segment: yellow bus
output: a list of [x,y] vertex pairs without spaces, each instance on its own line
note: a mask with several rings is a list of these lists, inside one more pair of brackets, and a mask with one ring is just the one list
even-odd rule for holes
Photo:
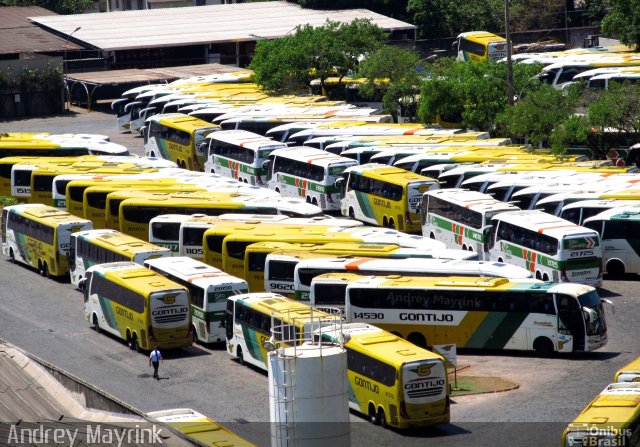
[[611,383],[565,428],[562,434],[562,447],[579,446],[640,446],[640,383]]
[[372,423],[387,427],[399,428],[420,427],[449,423],[450,413],[449,387],[445,359],[439,355],[415,345],[399,337],[372,325],[360,323],[343,324],[339,333],[322,330],[322,338],[335,342],[344,339],[344,346],[347,352],[347,372],[350,385],[349,408],[367,416]]
[[346,321],[371,323],[397,334],[419,346],[454,343],[461,348],[489,349],[532,350],[542,355],[558,352],[586,352],[598,349],[608,343],[607,331],[602,301],[595,288],[581,284],[544,282],[481,277],[371,276],[361,280],[349,282],[345,291]]
[[2,250],[4,255],[9,257],[12,262],[20,262],[38,269],[39,273],[44,277],[54,276],[59,277],[69,274],[69,264],[68,260],[71,233],[92,228],[91,222],[50,206],[38,204],[23,204],[4,207],[2,211],[1,225],[2,237]]
[[[299,345],[305,342],[313,340],[314,331],[323,328],[329,330],[336,330],[341,324],[341,317],[316,310],[306,305],[273,293],[249,293],[227,297],[226,320],[226,342],[227,352],[241,364],[249,364],[267,371],[268,352],[264,343],[270,340],[274,345],[285,346]],[[279,333],[275,331],[275,325],[279,328],[289,324],[290,330],[285,333]]]
[[640,356],[617,371],[614,377],[614,382],[640,382]]
[[167,424],[183,433],[189,438],[194,439],[198,444],[213,447],[223,446],[226,447],[256,447],[255,445],[247,441],[206,416],[191,409],[185,408],[177,408],[173,409],[163,410],[146,413],[148,417]]
[[340,205],[342,215],[367,223],[397,229],[403,231],[417,233],[421,232],[421,221],[419,212],[423,194],[427,191],[440,187],[436,180],[407,171],[403,169],[379,164],[366,164],[347,168],[340,179],[341,197]]
[[[49,157],[27,156],[17,156],[11,157],[0,158],[0,196],[12,196],[12,191],[11,187],[12,179],[12,169],[14,165],[19,164],[35,165],[40,164],[45,164],[64,163],[69,165],[79,160],[87,158],[98,158],[95,156],[63,157]],[[30,178],[25,180],[30,180]]]
[[30,203],[42,203],[54,205],[53,196],[53,182],[56,176],[64,174],[80,174],[111,175],[135,175],[145,173],[157,172],[157,168],[149,168],[141,167],[131,163],[117,163],[106,161],[87,166],[76,164],[67,167],[53,166],[55,167],[42,166],[32,172],[31,175],[30,186],[31,194],[28,199]]
[[152,116],[146,130],[145,155],[152,157],[157,157],[173,161],[183,168],[196,171],[203,171],[206,158],[206,146],[202,143],[207,143],[206,136],[212,132],[220,130],[220,126],[216,125],[192,116],[176,113],[178,114],[163,114]]
[[166,248],[157,246],[128,235],[123,234],[115,230],[105,229],[90,230],[74,232],[70,238],[70,273],[71,283],[81,289],[83,288],[87,270],[93,265],[112,262],[122,262],[126,261],[135,262],[142,265],[144,260],[171,256],[170,250]]
[[161,192],[184,191],[201,191],[204,189],[192,184],[185,184],[164,182],[165,179],[157,179],[156,181],[142,182],[133,182],[123,181],[121,184],[113,183],[109,185],[95,186],[91,186],[85,189],[83,195],[83,211],[82,215],[93,222],[95,228],[106,228],[106,201],[108,194],[117,191],[129,190],[132,191],[148,191]]
[[121,199],[119,205],[116,196],[119,192],[108,194],[106,207],[107,213],[107,225],[110,226],[110,215],[115,213],[117,204],[119,230],[147,241],[149,233],[149,223],[153,217],[163,214],[196,214],[217,215],[230,213],[281,214],[298,217],[311,217],[322,215],[320,208],[301,199],[290,198],[249,196],[236,193],[193,192],[152,193],[138,192],[135,198]]
[[472,31],[459,34],[454,44],[457,60],[462,62],[467,61],[477,62],[492,61],[494,62],[506,57],[510,49],[505,38],[486,31]]
[[[153,177],[138,174],[134,176],[127,175],[125,176],[115,175],[103,176],[98,175],[86,178],[73,179],[64,183],[65,193],[64,191],[66,208],[69,212],[73,212],[82,216],[85,212],[85,190],[91,187],[110,186],[114,187],[114,191],[119,189],[116,187],[128,186],[127,190],[147,190],[147,187],[154,186],[159,190],[173,186],[179,183],[175,178]],[[62,185],[56,185],[57,181],[54,179],[54,187],[62,187]]]
[[0,158],[16,156],[40,156],[44,157],[61,156],[102,155],[128,155],[129,153],[126,147],[108,141],[108,137],[102,135],[82,134],[61,134],[47,135],[40,133],[31,135],[24,133],[19,135],[8,133],[0,133]]
[[189,297],[187,289],[161,275],[133,262],[116,262],[96,265],[87,270],[84,291],[84,316],[97,332],[103,331],[126,341],[130,349],[137,351],[142,350],[149,351],[156,347],[163,349],[173,349],[190,346],[192,342],[192,330]]

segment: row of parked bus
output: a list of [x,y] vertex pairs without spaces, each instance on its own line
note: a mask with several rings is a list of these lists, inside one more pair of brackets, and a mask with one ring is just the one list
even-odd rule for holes
[[[350,405],[377,423],[401,428],[449,422],[449,392],[445,364],[441,357],[380,329],[365,325],[345,326],[344,335],[334,327],[324,330],[323,324],[341,317],[316,311],[322,324],[306,324],[307,305],[275,294],[248,294],[248,282],[188,257],[171,257],[170,251],[112,230],[92,230],[90,222],[49,206],[34,204],[7,206],[3,211],[3,250],[11,260],[31,264],[36,258],[49,260],[39,266],[43,275],[60,275],[65,268],[71,272],[71,282],[83,291],[85,317],[94,328],[125,340],[132,350],[149,350],[156,346],[167,349],[189,346],[193,340],[207,343],[226,340],[234,356],[266,368],[265,357],[255,357],[258,352],[267,353],[258,342],[271,338],[272,320],[290,326],[288,334],[300,334],[285,341],[289,344],[301,344],[306,336],[314,335],[319,340],[345,340],[349,354],[348,368],[359,377],[353,378],[355,394]],[[384,389],[356,386],[358,378],[378,382]],[[386,369],[384,376],[375,375],[370,367],[375,363]],[[398,349],[413,353],[410,360],[394,354]],[[365,339],[376,339],[375,347],[369,346]],[[411,391],[406,390],[405,383],[415,384]],[[417,392],[418,383],[425,391]]]
[[[447,422],[449,410],[445,368],[441,358],[418,348],[416,344],[457,342],[460,346],[500,349],[532,349],[525,345],[533,330],[526,322],[528,316],[534,319],[546,318],[550,321],[535,339],[533,348],[544,353],[557,347],[564,351],[592,350],[607,342],[602,306],[595,290],[583,287],[522,281],[512,282],[502,278],[458,277],[424,278],[364,276],[349,282],[345,288],[345,315],[348,321],[360,324],[346,326],[344,331],[351,336],[345,347],[354,352],[349,358],[348,368],[356,377],[372,381],[394,399],[377,400],[373,388],[354,385],[355,398],[351,407],[369,416],[373,422],[399,427]],[[272,328],[290,318],[300,325],[299,333],[323,339],[337,335],[316,325],[304,326],[304,315],[310,315],[305,304],[274,294],[246,294],[248,283],[189,258],[169,257],[168,250],[152,249],[141,242],[124,243],[122,235],[95,230],[72,232],[69,244],[75,256],[71,264],[90,266],[78,284],[85,294],[85,317],[97,330],[108,332],[126,340],[132,349],[148,349],[157,343],[164,348],[190,344],[192,335],[200,339],[197,328],[223,331],[230,353],[242,361],[265,367],[265,349],[261,342],[272,337]],[[25,220],[48,211],[61,217],[61,211],[33,204],[5,208],[6,246],[11,250],[17,233],[31,245],[40,236],[13,226],[13,220]],[[416,379],[407,372],[418,366],[391,356],[403,342],[398,335],[415,342],[402,348],[423,357],[431,368],[422,379],[438,386],[423,393],[409,393],[402,380]],[[494,336],[482,341],[480,334],[488,334],[474,314],[492,318],[493,313],[512,316],[497,328],[501,334],[508,327],[514,330],[514,317],[519,319],[518,330],[498,341]],[[131,254],[145,250],[147,270],[133,261]],[[419,418],[421,405],[429,405],[431,418]],[[380,329],[361,324],[375,316]],[[386,373],[368,367],[377,361]],[[376,339],[376,350],[365,341],[369,337]],[[317,310],[317,314],[326,320],[332,316]],[[551,336],[557,344],[543,346],[541,339],[552,343]],[[461,322],[478,320],[473,328]],[[66,216],[77,225],[82,220]],[[382,329],[391,330],[395,335],[381,333]],[[563,323],[551,333],[556,321]],[[423,335],[422,341],[412,331]]]

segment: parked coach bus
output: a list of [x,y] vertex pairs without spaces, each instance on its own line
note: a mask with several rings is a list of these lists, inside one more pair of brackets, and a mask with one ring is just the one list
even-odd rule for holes
[[468,277],[396,277],[375,276],[349,282],[345,291],[346,321],[370,323],[401,336],[420,346],[455,343],[459,348],[533,350],[543,356],[555,352],[580,352],[597,350],[607,343],[607,329],[602,301],[594,288],[580,284],[567,284],[515,281],[502,278]]
[[142,350],[149,351],[156,347],[163,349],[172,349],[190,346],[192,342],[191,322],[188,291],[178,284],[136,263],[130,262],[117,262],[97,265],[87,270],[83,288],[85,317],[97,332],[103,331],[126,341],[130,349],[137,351]]
[[92,229],[92,222],[70,214],[65,211],[50,206],[38,204],[24,204],[4,207],[1,220],[2,242],[2,250],[4,255],[9,257],[12,262],[19,262],[38,269],[39,273],[44,277],[55,276],[63,276],[69,274],[69,264],[70,236],[73,232]]

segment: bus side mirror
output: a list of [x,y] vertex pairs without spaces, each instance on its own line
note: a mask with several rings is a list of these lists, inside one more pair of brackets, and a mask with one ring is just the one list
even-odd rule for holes
[[601,302],[610,305],[612,310],[612,313],[615,314],[615,307],[612,301],[607,299],[601,298]]
[[587,322],[591,322],[595,321],[595,314],[593,310],[585,307],[582,308],[584,319]]
[[339,177],[341,178],[337,178],[334,184],[335,187],[337,188],[341,188],[345,181],[344,177]]

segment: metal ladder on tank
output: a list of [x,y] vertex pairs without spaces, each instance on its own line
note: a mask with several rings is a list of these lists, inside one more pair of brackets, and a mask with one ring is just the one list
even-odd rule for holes
[[[294,360],[287,363],[283,362],[283,365],[290,364],[291,370],[283,369],[282,374],[281,381],[274,381],[280,385],[274,385],[275,395],[275,404],[280,410],[284,405],[284,412],[276,411],[276,420],[271,423],[275,423],[275,434],[276,445],[280,447],[289,446],[295,446],[297,442],[296,432],[295,411],[295,382],[296,370],[295,351],[294,354]],[[286,345],[294,347],[294,352],[296,344],[295,340],[291,340],[288,334],[294,331],[287,330],[294,327],[290,324],[282,323],[278,325],[272,322],[272,340],[281,340],[278,344],[275,355],[284,357],[284,348]],[[284,415],[284,420],[279,419]]]

